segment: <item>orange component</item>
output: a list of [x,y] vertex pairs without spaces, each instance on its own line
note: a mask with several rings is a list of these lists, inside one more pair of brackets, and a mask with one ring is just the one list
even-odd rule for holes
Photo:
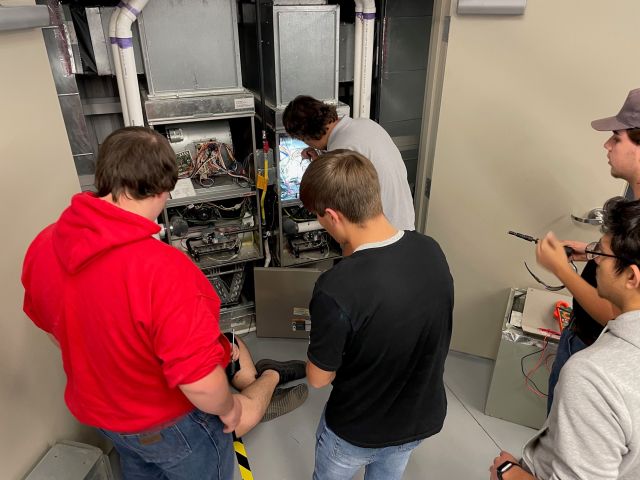
[[559,331],[561,332],[568,324],[570,320],[571,316],[572,309],[568,302],[563,301],[559,301],[555,303],[553,317],[558,321]]

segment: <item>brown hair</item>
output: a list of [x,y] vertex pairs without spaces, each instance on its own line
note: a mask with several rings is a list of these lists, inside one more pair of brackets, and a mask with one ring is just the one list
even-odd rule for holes
[[337,111],[335,106],[324,103],[312,97],[300,95],[298,96],[288,104],[283,113],[283,123],[286,130],[289,135],[302,139],[307,138],[318,140],[327,132],[327,125],[338,120]]
[[621,197],[615,197],[608,200],[603,207],[603,219],[602,232],[611,236],[611,249],[616,258],[615,270],[617,274],[622,273],[627,266],[634,264],[640,266],[640,200],[629,201]]
[[633,129],[628,129],[627,132],[629,139],[635,144],[640,146],[640,128],[631,128]]
[[357,152],[342,149],[332,151],[320,156],[309,165],[302,178],[300,188],[300,197],[306,209],[323,217],[327,208],[338,211],[344,215],[346,219],[355,224],[361,224],[383,213],[380,192],[380,186],[378,176],[374,166],[369,160]]
[[98,196],[103,197],[111,194],[116,202],[122,194],[130,196],[134,199],[139,200],[165,192],[171,191],[175,186],[178,176],[176,157],[167,139],[156,131],[145,127],[127,127],[115,131],[108,136],[100,147],[96,166],[95,181]]

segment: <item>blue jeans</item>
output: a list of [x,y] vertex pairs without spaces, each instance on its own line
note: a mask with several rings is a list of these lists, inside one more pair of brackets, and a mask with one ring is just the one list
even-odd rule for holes
[[229,480],[233,478],[234,460],[232,435],[223,433],[223,424],[217,416],[195,410],[172,425],[156,431],[134,434],[123,434],[99,429],[103,434],[112,441],[119,454],[123,478],[127,480],[159,479],[166,480]]
[[575,353],[588,347],[576,334],[569,324],[562,332],[560,338],[555,359],[550,373],[548,387],[547,410],[547,417],[550,411],[553,401],[555,387],[558,381],[561,369],[571,356]]
[[390,480],[401,479],[412,451],[420,444],[422,440],[410,442],[402,445],[382,448],[366,448],[355,446],[340,438],[328,428],[323,412],[316,434],[316,443],[315,466],[312,480],[350,480],[361,467],[365,466],[365,480]]

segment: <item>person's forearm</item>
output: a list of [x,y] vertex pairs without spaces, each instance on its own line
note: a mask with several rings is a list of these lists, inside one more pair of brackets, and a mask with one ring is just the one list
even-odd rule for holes
[[180,388],[191,403],[200,410],[208,413],[220,416],[228,414],[234,407],[233,397],[223,369],[218,366],[214,371],[196,382],[186,385],[181,385]]
[[228,386],[227,388],[217,393],[202,392],[193,396],[187,396],[191,402],[201,411],[215,415],[222,416],[226,415],[231,411],[234,406],[232,394]]
[[598,295],[597,290],[587,282],[567,264],[565,268],[554,273],[565,286],[590,316],[603,326],[610,320],[614,318],[620,313],[618,309],[612,305],[609,301],[602,298]]

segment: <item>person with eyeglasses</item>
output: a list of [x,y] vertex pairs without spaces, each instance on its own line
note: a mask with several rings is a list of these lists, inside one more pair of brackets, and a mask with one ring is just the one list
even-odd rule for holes
[[550,479],[583,479],[594,480],[617,479],[627,480],[640,478],[640,326],[640,200],[630,201],[615,196],[605,204],[603,234],[599,242],[588,245],[584,250],[586,258],[596,264],[597,294],[615,307],[620,313],[607,324],[597,341],[590,347],[572,356],[564,367],[556,388],[556,396],[548,418],[540,431],[525,445],[521,462],[505,451],[495,458],[490,468],[491,480]]
[[[597,295],[596,266],[584,251],[589,249],[586,243],[573,241],[559,241],[553,233],[549,233],[537,244],[536,257],[539,264],[558,278],[573,296],[573,313],[569,325],[562,331],[555,360],[550,373],[548,386],[547,413],[550,411],[554,397],[554,392],[562,367],[572,355],[594,343],[609,320],[615,317],[619,312],[615,306]],[[635,89],[629,93],[620,111],[616,116],[595,120],[591,124],[595,130],[613,132],[604,145],[611,170],[611,176],[622,179],[628,182],[635,199],[640,198],[640,89]],[[570,260],[587,262],[581,274],[577,273],[569,262],[563,246],[567,245],[573,249]]]

